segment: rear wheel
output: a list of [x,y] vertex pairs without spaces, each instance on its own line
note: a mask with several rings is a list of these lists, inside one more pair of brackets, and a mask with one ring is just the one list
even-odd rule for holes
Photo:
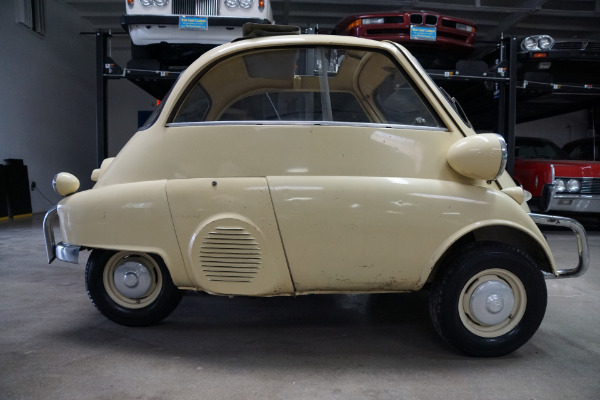
[[177,306],[181,299],[181,293],[174,285],[165,264],[159,257],[139,252],[94,250],[88,260],[85,277],[87,292],[91,300],[101,313],[114,322],[129,326],[145,326],[157,323],[169,315]]
[[520,347],[531,338],[538,328],[544,316],[547,302],[547,292],[543,274],[529,256],[515,247],[496,243],[478,243],[466,249],[444,266],[431,288],[430,311],[433,323],[440,336],[453,346],[463,352],[475,356],[498,356],[510,353]]

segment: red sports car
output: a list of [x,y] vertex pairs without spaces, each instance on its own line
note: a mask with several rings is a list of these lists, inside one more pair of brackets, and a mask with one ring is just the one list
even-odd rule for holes
[[471,53],[474,48],[476,27],[473,22],[446,16],[434,12],[422,11],[391,11],[383,12],[355,14],[344,17],[332,30],[331,34],[353,36],[377,40],[390,40],[401,44],[409,49],[425,68],[453,68],[456,60]]

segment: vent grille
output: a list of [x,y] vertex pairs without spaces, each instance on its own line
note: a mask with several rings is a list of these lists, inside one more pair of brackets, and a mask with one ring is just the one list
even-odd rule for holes
[[566,42],[555,42],[552,47],[552,50],[564,50],[590,52],[595,52],[600,51],[600,42],[576,41],[570,41]]
[[584,194],[600,194],[600,179],[598,178],[584,178],[583,180],[582,178],[581,189],[581,193]]
[[208,16],[215,16],[219,15],[219,0],[172,0],[173,5],[172,9],[173,14],[189,15]]
[[209,232],[203,240],[199,250],[200,265],[203,273],[210,281],[247,283],[252,281],[260,271],[262,260],[262,253],[260,245],[250,232],[240,227],[216,227]]

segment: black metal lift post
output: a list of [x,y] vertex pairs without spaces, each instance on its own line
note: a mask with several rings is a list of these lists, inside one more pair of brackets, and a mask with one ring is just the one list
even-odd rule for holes
[[107,114],[107,83],[104,74],[104,67],[107,51],[107,38],[111,35],[100,28],[96,34],[96,86],[97,90],[96,103],[96,119],[97,157],[97,166],[99,167],[104,159],[108,156]]

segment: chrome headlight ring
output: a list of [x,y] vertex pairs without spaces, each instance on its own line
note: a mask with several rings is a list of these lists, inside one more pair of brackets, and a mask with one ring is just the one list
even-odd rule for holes
[[530,36],[525,38],[521,43],[521,48],[526,51],[547,51],[551,49],[554,43],[554,39],[548,35],[536,35]]
[[239,0],[225,0],[224,3],[226,7],[231,8],[235,8],[239,6]]
[[252,7],[253,5],[253,0],[239,0],[239,6],[244,9],[248,9]]

